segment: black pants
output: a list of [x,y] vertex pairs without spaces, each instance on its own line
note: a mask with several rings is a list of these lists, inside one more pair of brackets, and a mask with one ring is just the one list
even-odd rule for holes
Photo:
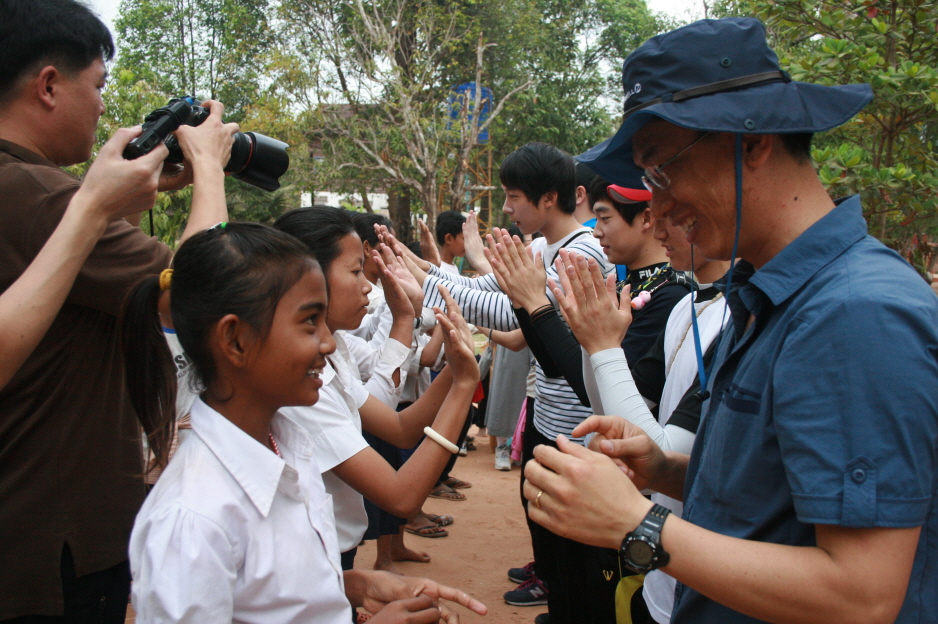
[[[617,550],[589,546],[557,535],[527,518],[527,502],[521,494],[534,551],[536,575],[548,586],[548,606],[551,624],[615,624],[615,591],[620,577]],[[522,461],[525,466],[533,456],[534,446],[545,445],[556,448],[556,442],[536,431],[533,421],[533,400],[528,398],[527,417],[523,438]]]
[[3,621],[3,624],[121,624],[125,621],[131,580],[128,561],[109,568],[79,577],[75,577],[74,562],[70,549],[66,544],[63,548],[61,564],[62,589],[64,600],[64,616],[30,615]]

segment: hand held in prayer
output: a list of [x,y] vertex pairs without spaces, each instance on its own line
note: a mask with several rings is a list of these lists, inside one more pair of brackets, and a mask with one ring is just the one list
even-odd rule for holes
[[604,279],[598,264],[593,258],[587,259],[575,253],[562,249],[554,266],[561,281],[562,291],[553,280],[551,286],[560,306],[562,314],[579,342],[591,355],[604,350],[619,347],[632,320],[629,291],[624,289],[620,301],[616,298],[614,273]]
[[505,283],[506,291],[515,306],[524,308],[530,313],[539,308],[551,303],[546,294],[547,279],[543,263],[539,253],[537,259],[533,258],[518,236],[513,239],[502,231],[498,231],[499,237],[494,236],[490,238],[489,253],[486,254],[499,278],[500,283]]

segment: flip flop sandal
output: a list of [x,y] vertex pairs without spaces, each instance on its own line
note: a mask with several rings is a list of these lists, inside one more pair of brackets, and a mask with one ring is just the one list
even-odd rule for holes
[[445,480],[441,483],[453,489],[467,489],[472,487],[472,483],[466,482],[454,477],[450,477]]
[[448,536],[448,531],[441,529],[437,523],[425,526],[414,529],[410,528],[405,525],[405,532],[418,536],[428,538],[439,538]]
[[429,497],[443,500],[454,501],[466,501],[466,496],[446,486],[436,488],[430,492]]
[[437,526],[442,527],[448,526],[453,524],[454,520],[453,516],[448,514],[440,515],[425,513],[424,515],[431,521],[435,523]]

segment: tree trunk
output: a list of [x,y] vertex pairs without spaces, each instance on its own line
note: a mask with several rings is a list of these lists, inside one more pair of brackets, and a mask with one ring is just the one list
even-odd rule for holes
[[412,191],[409,187],[395,185],[389,189],[388,198],[388,205],[389,217],[393,224],[395,229],[396,238],[406,245],[412,242],[413,238],[411,218],[411,211]]

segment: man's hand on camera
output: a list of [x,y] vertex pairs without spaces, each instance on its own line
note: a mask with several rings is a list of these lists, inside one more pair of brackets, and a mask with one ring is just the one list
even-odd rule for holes
[[102,231],[106,223],[119,218],[130,216],[152,207],[157,193],[157,176],[161,162],[168,152],[162,144],[150,153],[135,160],[125,160],[121,153],[130,140],[140,134],[140,125],[130,129],[119,129],[101,149],[96,159],[84,177],[82,185],[71,202],[76,206],[86,206],[88,211],[100,220]]
[[207,172],[221,172],[230,158],[233,135],[239,131],[239,125],[235,123],[223,123],[222,118],[224,107],[219,101],[205,100],[202,105],[210,110],[210,115],[203,123],[195,127],[183,125],[174,132],[185,157],[181,170],[177,165],[173,168],[169,165],[165,166],[160,179],[160,190],[178,190],[193,182],[194,172],[197,169]]

